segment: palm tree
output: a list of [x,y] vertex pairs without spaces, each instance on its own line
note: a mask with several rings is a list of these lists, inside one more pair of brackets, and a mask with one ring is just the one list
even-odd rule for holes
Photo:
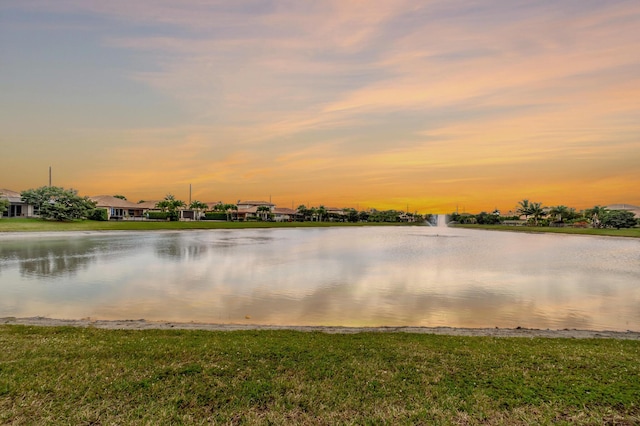
[[531,215],[531,206],[528,199],[522,199],[524,200],[518,202],[518,207],[516,208],[516,212],[520,214],[525,216],[525,220],[528,220],[529,215]]
[[231,220],[230,219],[230,216],[233,211],[237,211],[238,209],[237,205],[233,204],[224,204],[223,206],[223,210],[224,210],[227,216],[227,221]]
[[257,213],[262,213],[258,215],[261,216],[262,220],[267,220],[268,216],[271,211],[269,207],[267,206],[258,206],[257,209]]
[[185,207],[186,205],[183,200],[178,200],[171,194],[167,194],[167,196],[156,204],[156,207],[161,209],[161,211],[169,213],[170,220],[175,221],[179,219],[178,209],[181,207]]
[[571,213],[571,209],[566,206],[562,205],[557,205],[559,206],[552,207],[550,208],[549,213],[550,215],[555,216],[558,222],[563,223],[565,218],[569,217]]
[[189,206],[189,208],[195,210],[196,212],[196,220],[200,220],[200,211],[202,210],[206,210],[208,207],[208,205],[204,203],[197,200],[194,200]]
[[535,226],[539,225],[538,224],[538,221],[545,213],[542,207],[542,203],[537,202],[533,202],[529,204],[530,210],[530,215],[533,217]]

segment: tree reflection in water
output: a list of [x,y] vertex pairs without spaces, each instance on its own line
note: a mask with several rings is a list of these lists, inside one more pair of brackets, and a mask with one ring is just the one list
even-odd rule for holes
[[107,253],[112,256],[116,254],[124,254],[124,252],[114,250],[111,240],[88,238],[56,238],[54,239],[28,239],[16,242],[11,242],[0,245],[0,269],[4,263],[18,262],[21,275],[36,277],[54,277],[74,274],[81,270],[86,269],[100,257]]

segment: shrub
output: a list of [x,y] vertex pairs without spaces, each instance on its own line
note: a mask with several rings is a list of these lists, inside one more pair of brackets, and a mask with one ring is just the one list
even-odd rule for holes
[[92,211],[88,217],[89,220],[100,221],[107,221],[108,219],[108,213],[107,209],[103,208],[97,208]]

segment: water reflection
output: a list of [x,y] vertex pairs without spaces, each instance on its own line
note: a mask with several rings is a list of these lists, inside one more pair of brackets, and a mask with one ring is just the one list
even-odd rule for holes
[[20,241],[3,242],[0,246],[0,273],[14,263],[18,263],[22,275],[37,278],[45,278],[68,275],[72,275],[79,270],[88,268],[93,261],[94,263],[99,255],[107,253],[116,253],[113,246],[106,240],[100,240],[85,238],[54,238],[46,241],[35,239],[27,239]]
[[153,243],[156,256],[159,258],[169,259],[178,262],[197,260],[206,254],[208,247],[206,244],[196,241],[192,241],[185,238],[179,233],[174,233],[165,236],[164,238],[158,239]]
[[635,240],[576,236],[519,234],[437,228],[322,228],[314,229],[208,231],[108,234],[68,238],[0,239],[0,316],[47,316],[71,318],[93,317],[108,319],[141,318],[160,320],[306,325],[403,325],[492,327],[581,328],[623,330],[640,328],[640,313],[637,308],[640,297],[640,244]]

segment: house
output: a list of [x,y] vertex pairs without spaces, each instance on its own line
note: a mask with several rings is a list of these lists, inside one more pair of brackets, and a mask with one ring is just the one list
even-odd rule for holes
[[153,211],[159,211],[161,210],[156,207],[157,203],[161,200],[154,200],[150,201],[143,201],[136,204],[138,206],[142,208],[146,211],[152,210]]
[[327,206],[326,211],[329,221],[338,221],[342,222],[346,220],[347,214],[344,210],[343,208],[333,207],[328,207]]
[[142,220],[145,218],[145,214],[148,209],[142,204],[137,204],[120,198],[107,195],[101,195],[89,197],[92,201],[96,202],[96,208],[102,208],[107,210],[108,220]]
[[284,208],[275,207],[272,211],[274,217],[274,221],[279,222],[287,222],[295,220],[297,213],[294,209]]
[[11,190],[5,189],[0,189],[0,199],[7,199],[9,202],[9,209],[2,214],[3,217],[37,217],[38,213],[37,209],[32,205],[26,203],[22,201],[21,194]]
[[246,209],[254,207],[267,206],[271,211],[276,206],[270,202],[264,201],[238,201],[237,204],[238,210],[242,209]]
[[197,210],[192,209],[187,207],[180,209],[180,220],[199,220],[203,218],[206,211],[213,211],[216,206],[222,204],[221,200],[216,202],[203,202],[207,206],[205,209]]
[[265,218],[268,213],[263,211],[263,207],[267,207],[269,211],[269,214],[274,212],[275,205],[269,202],[265,201],[256,201],[251,200],[247,201],[238,201],[236,205],[238,209],[233,215],[239,220],[245,220],[256,219],[260,217]]
[[214,202],[205,202],[205,204],[209,207],[205,210],[208,211],[214,211],[216,206],[219,205],[223,205],[225,204],[221,201],[218,201]]

